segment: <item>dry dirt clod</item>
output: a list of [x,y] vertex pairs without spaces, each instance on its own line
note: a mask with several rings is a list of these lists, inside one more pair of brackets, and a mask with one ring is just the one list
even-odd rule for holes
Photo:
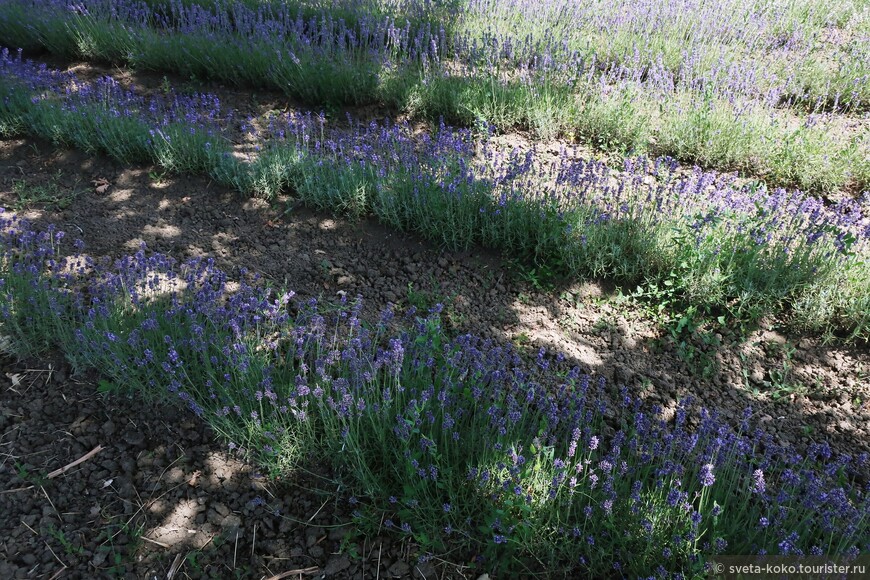
[[98,178],[91,182],[94,187],[95,193],[101,195],[106,193],[111,185],[111,184],[107,179],[103,178]]

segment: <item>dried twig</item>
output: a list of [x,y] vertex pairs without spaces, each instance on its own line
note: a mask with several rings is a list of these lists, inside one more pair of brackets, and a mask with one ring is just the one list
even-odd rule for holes
[[181,553],[178,553],[168,571],[166,576],[167,580],[172,580],[175,575],[178,571],[183,561]]
[[16,492],[29,490],[34,488],[33,484],[30,486],[17,488],[13,489],[5,490],[0,490],[0,495],[10,493],[14,493]]
[[63,518],[59,511],[57,510],[55,506],[51,500],[44,487],[40,485],[40,488],[47,499],[49,503],[61,522],[63,522]]
[[141,536],[141,539],[148,542],[163,548],[165,549],[169,549],[172,547],[171,546],[165,543],[155,540],[152,539],[145,536]]
[[44,544],[48,549],[54,557],[61,565],[64,568],[66,568],[66,564],[60,559],[48,543],[47,541],[44,541]]
[[266,580],[281,580],[293,576],[313,575],[318,573],[321,570],[315,566],[313,567],[290,570],[270,577]]
[[78,459],[48,474],[46,478],[52,479],[62,474],[76,466],[88,460],[104,449],[99,444],[97,447]]
[[327,504],[330,500],[331,499],[327,499],[315,513],[309,518],[307,523],[310,523],[320,512]]
[[23,520],[21,520],[21,522],[27,529],[31,531],[34,535],[39,536],[39,534],[29,525]]
[[378,560],[376,566],[376,580],[379,580],[380,574],[380,565],[382,549],[382,543],[383,542],[379,543],[379,549]]
[[253,562],[255,554],[257,524],[255,523],[253,527],[253,538],[251,548],[251,561]]

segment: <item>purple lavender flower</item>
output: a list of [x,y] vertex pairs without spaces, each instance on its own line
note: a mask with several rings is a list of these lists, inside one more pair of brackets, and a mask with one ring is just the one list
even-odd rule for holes
[[764,493],[766,489],[766,485],[763,471],[760,469],[756,469],[753,473],[753,478],[752,493],[756,494],[760,494]]
[[572,436],[568,448],[567,455],[569,458],[573,458],[576,452],[577,444],[581,434],[579,427],[575,427],[572,432]]
[[702,486],[707,487],[711,486],[715,481],[715,477],[713,471],[713,465],[709,463],[702,466],[700,475],[700,479]]

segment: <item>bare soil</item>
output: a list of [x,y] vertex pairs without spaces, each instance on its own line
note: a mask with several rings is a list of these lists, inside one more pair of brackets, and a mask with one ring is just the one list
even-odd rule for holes
[[[439,578],[433,565],[418,565],[405,544],[388,537],[368,539],[357,546],[354,538],[341,550],[350,519],[341,495],[311,491],[323,487],[321,478],[292,476],[278,484],[258,474],[255,467],[228,452],[199,421],[172,407],[147,403],[140,398],[105,397],[97,394],[94,377],[70,377],[62,359],[17,362],[2,363],[11,383],[0,390],[0,488],[0,578],[263,578],[298,571],[285,577],[325,577],[386,578],[409,575],[419,578]],[[58,476],[51,473],[96,450],[95,454]],[[350,547],[356,548],[357,558],[349,556]]]

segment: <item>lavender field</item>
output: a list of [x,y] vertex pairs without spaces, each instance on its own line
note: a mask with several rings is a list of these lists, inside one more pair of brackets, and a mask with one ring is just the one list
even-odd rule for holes
[[864,116],[870,94],[867,10],[861,2],[622,3],[551,2],[546,4],[498,1],[440,5],[430,3],[321,5],[298,3],[209,3],[100,1],[80,3],[12,0],[0,8],[0,44],[47,51],[65,58],[81,58],[278,91],[311,108],[379,103],[413,116],[467,126],[487,125],[502,131],[523,129],[543,139],[566,138],[612,152],[666,155],[710,168],[756,174],[775,184],[827,193],[842,190],[861,193],[869,184],[867,125]]
[[[193,176],[289,213],[300,205],[355,223],[370,219],[448,252],[493,251],[538,290],[551,293],[578,281],[607,280],[620,299],[659,328],[703,382],[715,371],[716,349],[738,348],[754,329],[771,325],[801,339],[866,351],[870,334],[870,8],[866,1],[643,1],[525,0],[313,2],[261,0],[8,0],[0,4],[0,139],[26,138],[168,176]],[[359,535],[393,534],[412,546],[421,561],[450,560],[495,577],[687,578],[705,576],[716,555],[808,555],[853,559],[870,553],[868,455],[835,450],[822,438],[794,448],[754,423],[756,415],[685,397],[671,418],[628,385],[590,375],[561,354],[510,346],[481,330],[456,332],[449,304],[413,305],[415,295],[372,318],[347,294],[303,298],[254,272],[225,272],[209,257],[186,260],[146,249],[100,258],[53,226],[39,226],[6,209],[0,222],[0,320],[11,349],[19,357],[60,350],[77,373],[96,369],[111,390],[173,401],[211,427],[228,446],[279,479],[318,463],[333,469]]]

